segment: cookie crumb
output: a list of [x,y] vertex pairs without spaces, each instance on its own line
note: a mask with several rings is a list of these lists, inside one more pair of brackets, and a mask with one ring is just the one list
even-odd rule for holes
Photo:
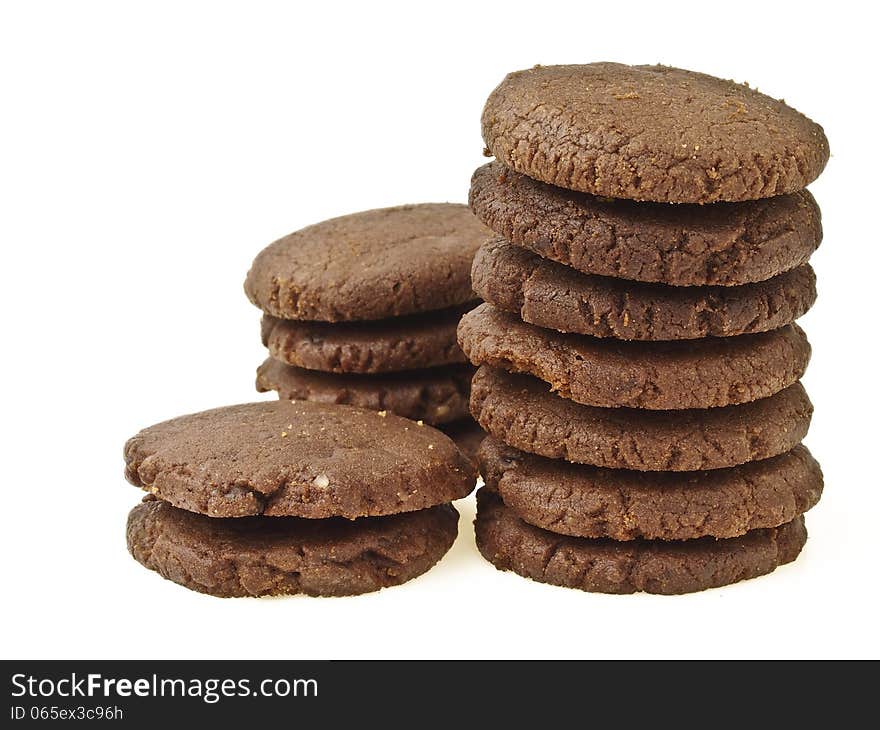
[[379,417],[385,418],[387,415],[387,410],[382,410],[377,412]]
[[316,476],[313,481],[314,486],[318,488],[323,489],[328,487],[330,483],[329,477],[326,474],[322,473]]

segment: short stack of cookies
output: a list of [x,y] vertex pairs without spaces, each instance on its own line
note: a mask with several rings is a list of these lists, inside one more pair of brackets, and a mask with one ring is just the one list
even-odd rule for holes
[[244,284],[249,299],[263,311],[262,338],[270,356],[258,369],[257,390],[278,392],[280,398],[343,404],[394,414],[441,428],[472,454],[482,434],[468,414],[468,395],[473,369],[456,343],[456,326],[462,314],[476,303],[469,279],[473,255],[491,233],[461,204],[422,204],[367,211],[325,221],[298,231],[271,244],[257,256]]
[[481,123],[488,153],[497,159],[474,172],[470,196],[472,211],[498,235],[478,252],[473,268],[473,287],[486,302],[462,317],[458,342],[478,369],[472,385],[471,413],[489,434],[479,452],[485,487],[478,492],[477,545],[492,564],[539,581],[595,592],[676,594],[702,590],[765,574],[798,557],[807,537],[802,514],[818,502],[823,486],[821,469],[803,445],[813,408],[801,383],[811,349],[795,320],[810,308],[816,295],[814,274],[807,261],[822,239],[820,211],[805,187],[820,174],[830,155],[823,129],[790,107],[743,85],[670,67],[599,64],[539,67],[508,75],[487,100]]
[[136,560],[163,577],[196,591],[222,597],[304,594],[319,596],[354,595],[402,583],[427,571],[449,550],[457,534],[458,514],[450,502],[469,494],[477,480],[473,465],[444,433],[396,416],[340,405],[279,400],[231,406],[175,418],[140,431],[125,444],[126,479],[150,494],[128,514],[127,547]]

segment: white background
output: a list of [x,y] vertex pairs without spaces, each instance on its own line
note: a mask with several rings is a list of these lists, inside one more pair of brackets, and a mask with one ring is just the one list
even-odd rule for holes
[[[805,3],[516,3],[328,3],[38,2],[4,3],[0,16],[0,236],[3,249],[4,384],[2,485],[4,617],[0,643],[5,658],[680,657],[877,657],[877,564],[878,526],[876,325],[877,315],[877,40],[860,4],[833,3],[811,11]],[[834,157],[812,189],[823,209],[826,241],[814,258],[821,293],[816,308],[801,320],[815,348],[806,383],[817,410],[807,442],[826,470],[826,496],[808,518],[810,540],[800,560],[766,578],[686,597],[601,596],[554,588],[498,572],[479,557],[472,542],[473,501],[462,501],[461,535],[451,553],[429,574],[403,587],[351,599],[220,600],[187,591],[138,566],[126,553],[123,522],[141,494],[122,479],[122,444],[141,427],[180,414],[255,398],[254,369],[264,356],[258,338],[258,314],[241,291],[244,276],[257,250],[283,234],[326,217],[403,202],[465,200],[471,171],[483,162],[478,120],[484,99],[506,72],[532,65],[598,60],[672,64],[748,82],[789,102],[825,126]]]

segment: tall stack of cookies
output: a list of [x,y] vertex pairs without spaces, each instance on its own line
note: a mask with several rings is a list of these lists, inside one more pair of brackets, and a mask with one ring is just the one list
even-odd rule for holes
[[272,243],[257,256],[244,284],[249,299],[263,311],[262,338],[270,356],[258,369],[257,390],[278,392],[280,398],[343,404],[394,414],[441,428],[471,455],[483,434],[468,414],[468,396],[473,369],[456,342],[456,326],[461,315],[476,304],[469,277],[474,253],[491,233],[461,204],[419,204],[361,212],[312,225]]
[[488,153],[497,159],[474,172],[470,197],[472,211],[499,236],[482,246],[473,265],[473,286],[486,303],[462,317],[458,342],[478,369],[472,385],[471,412],[489,435],[479,451],[486,486],[478,492],[477,545],[492,564],[539,581],[597,592],[686,593],[762,575],[796,558],[806,541],[803,513],[817,503],[824,487],[820,468],[803,444],[813,408],[800,382],[811,348],[795,320],[809,309],[816,296],[814,274],[807,261],[822,239],[819,208],[806,188],[823,170],[830,153],[822,128],[785,104],[740,84],[674,68],[600,63],[580,66],[537,67],[508,75],[488,98],[481,123]]

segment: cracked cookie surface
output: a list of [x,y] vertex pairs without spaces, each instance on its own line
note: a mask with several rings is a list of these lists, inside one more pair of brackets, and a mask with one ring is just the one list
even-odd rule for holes
[[468,401],[471,381],[474,370],[471,365],[455,365],[396,373],[371,375],[326,373],[294,367],[269,358],[258,367],[256,385],[258,392],[277,391],[279,398],[349,405],[376,411],[386,411],[416,421],[421,420],[432,425],[444,425],[469,417]]
[[778,527],[753,530],[740,537],[717,540],[712,537],[681,541],[635,540],[625,542],[560,535],[531,525],[522,520],[488,489],[482,488],[477,492],[476,543],[482,555],[499,570],[509,570],[535,581],[592,592],[623,594],[642,592],[670,595],[688,593],[721,586],[764,575],[796,559],[806,542],[807,534],[802,515]]
[[563,397],[582,404],[609,408],[622,407],[656,410],[711,408],[744,403],[770,396],[797,381],[806,370],[811,350],[804,333],[795,323],[773,331],[733,337],[661,342],[632,342],[561,333],[529,324],[488,304],[483,304],[463,316],[458,328],[459,344],[474,365],[486,364],[513,372],[530,374],[546,382]]
[[803,189],[820,174],[829,158],[829,144],[820,126],[788,105],[744,85],[703,74],[666,66],[631,66],[615,63],[597,63],[582,65],[542,66],[510,73],[490,95],[482,112],[482,132],[488,151],[513,170],[560,187],[615,198],[666,203],[709,203],[767,198]]
[[268,314],[281,319],[335,322],[383,319],[462,305],[474,299],[470,284],[470,268],[474,252],[490,234],[464,205],[443,203],[412,205],[366,211],[328,220],[297,231],[271,244],[256,256],[243,287],[251,302]]
[[809,428],[813,407],[802,385],[797,383],[771,397],[745,404],[720,408],[667,411],[652,411],[584,406],[553,394],[545,383],[529,376],[512,374],[482,365],[472,381],[471,408],[474,417],[487,432],[513,447],[550,458],[598,466],[643,471],[691,471],[722,468],[771,457],[788,451],[801,442]]
[[762,281],[804,264],[820,244],[823,236],[820,210],[809,191],[744,203],[721,203],[710,205],[667,205],[607,199],[557,188],[518,174],[495,162],[479,167],[472,176],[469,202],[476,215],[499,235],[546,258],[588,274],[681,286],[723,285],[732,286]]
[[403,583],[427,571],[449,550],[457,534],[458,514],[450,504],[398,515],[363,518],[352,521],[342,519],[310,520],[292,517],[213,518],[178,509],[165,502],[149,498],[129,512],[126,534],[129,551],[138,562],[172,581],[196,591],[222,597],[304,594],[315,596],[339,596],[360,594]]
[[472,270],[474,291],[496,308],[518,315],[525,322],[558,331],[627,340],[656,341],[724,337],[768,331],[792,323],[812,306],[816,297],[815,273],[807,264],[763,282],[732,287],[673,287],[662,284],[639,283],[606,277],[583,274],[500,239],[495,239],[483,245],[476,255]]
[[499,494],[505,505],[530,524],[559,534],[624,541],[638,539],[683,540],[705,537],[734,538],[755,529],[777,527],[808,511],[819,501],[823,486],[822,469],[802,444],[782,455],[732,468],[694,472],[639,472],[579,465],[529,454],[508,446],[489,435],[479,449],[479,467],[487,487]]
[[377,516],[418,510],[464,497],[475,487],[475,469],[448,437],[428,425],[419,425],[392,414],[303,401],[280,400],[230,406],[176,418],[144,429],[125,443],[125,477],[133,484],[178,507],[214,517],[239,517],[251,515],[304,517],[308,518]]

